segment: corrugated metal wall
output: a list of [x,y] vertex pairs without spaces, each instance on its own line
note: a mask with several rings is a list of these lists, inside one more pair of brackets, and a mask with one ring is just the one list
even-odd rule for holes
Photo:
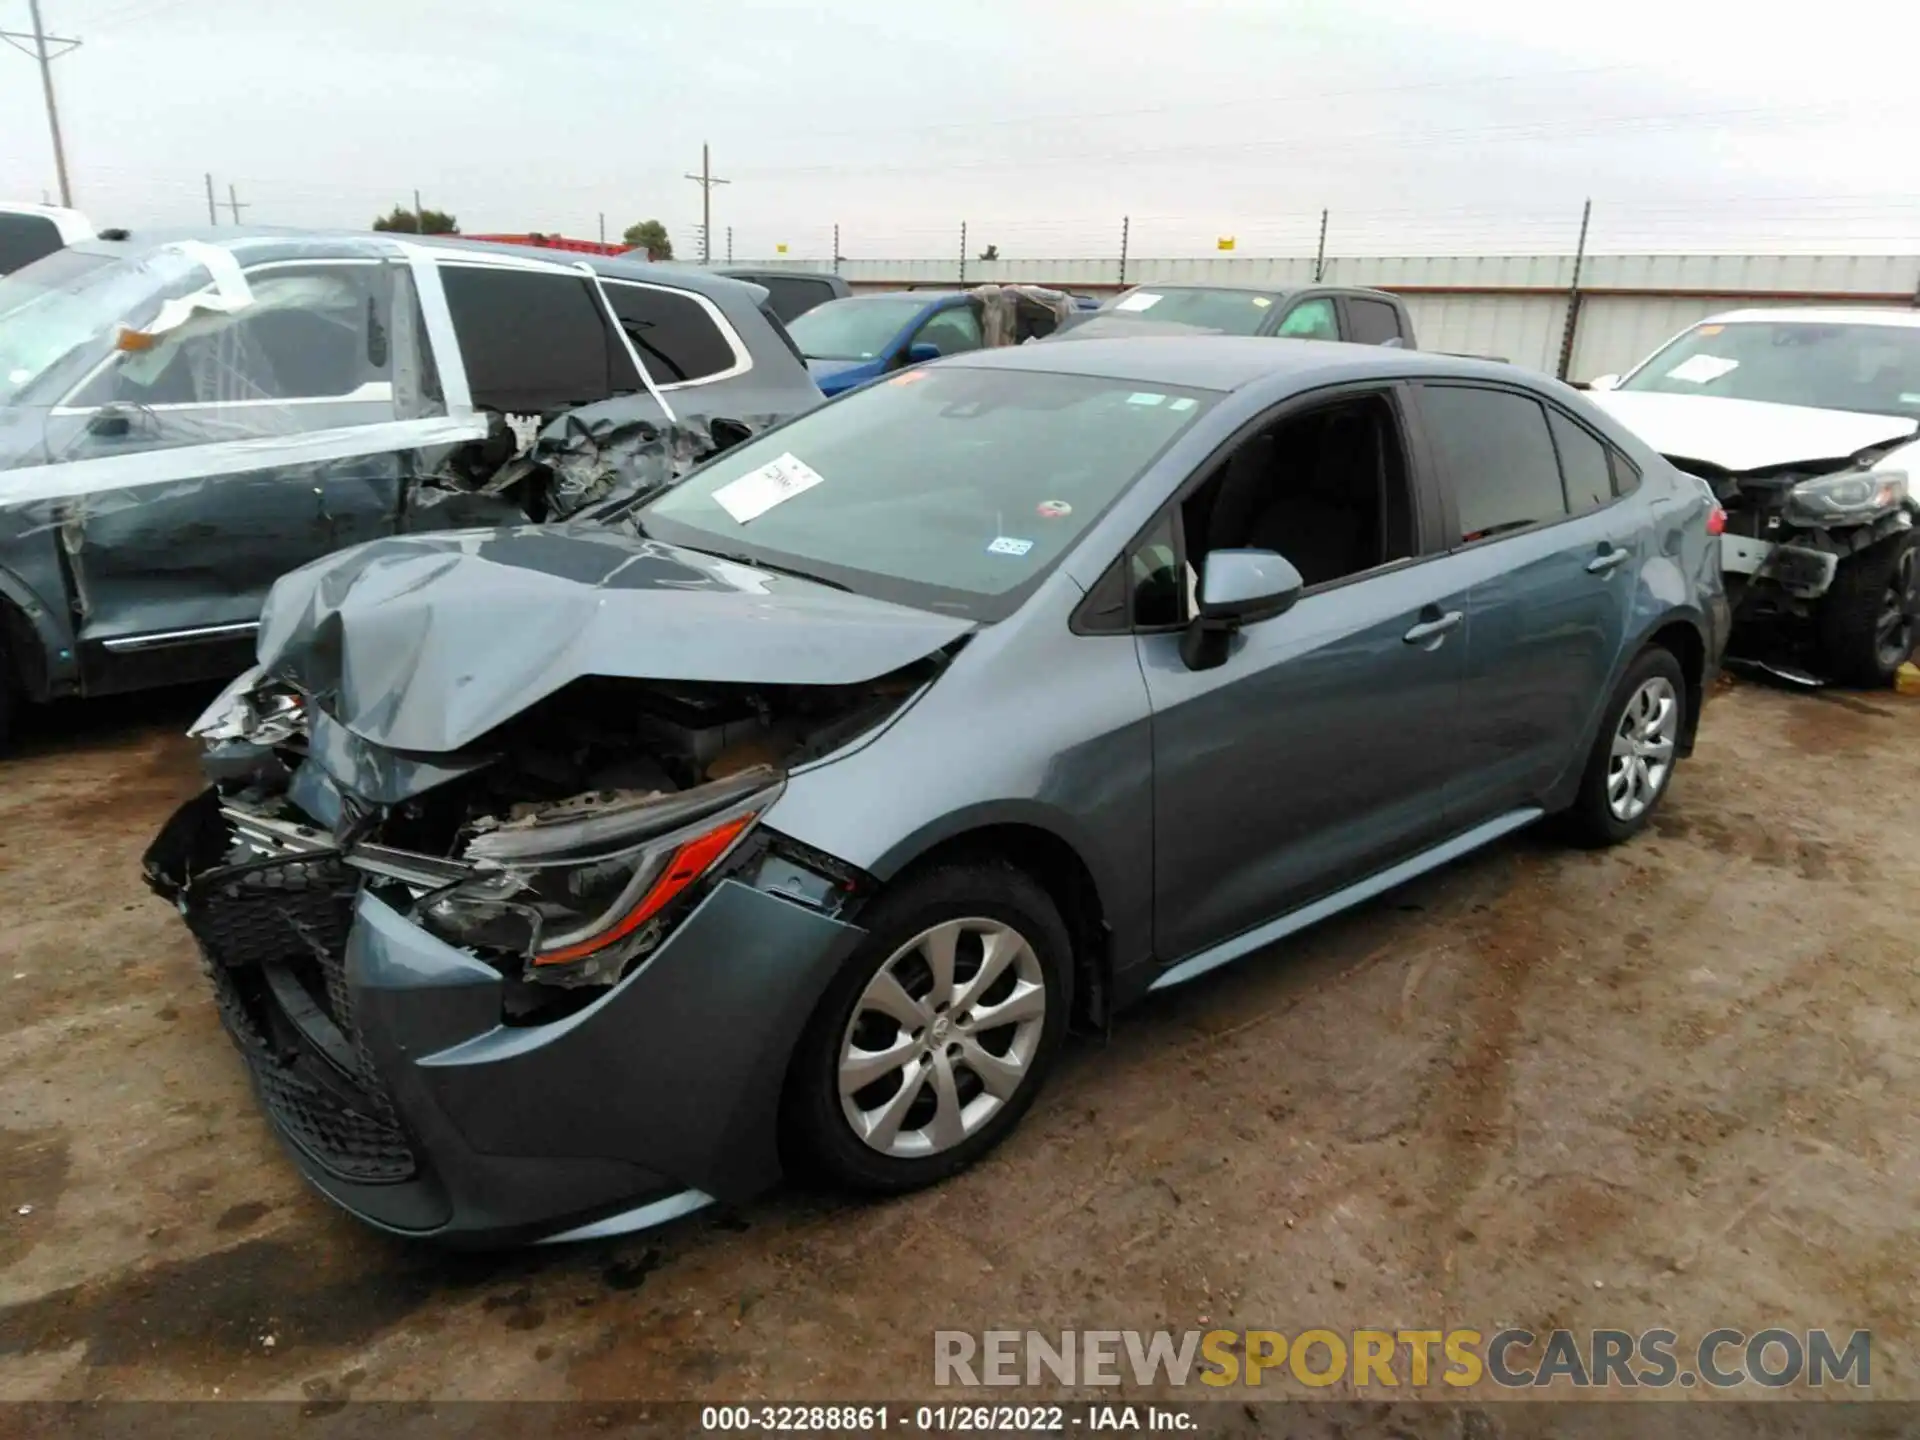
[[[1920,295],[1920,257],[1879,255],[1603,255],[1586,257],[1580,270],[1581,305],[1569,375],[1577,380],[1627,369],[1665,339],[1710,313],[1750,305],[1912,305]],[[1405,295],[1423,348],[1499,356],[1549,374],[1558,368],[1574,268],[1573,256],[1541,256],[1327,257],[1324,272],[1326,282],[1384,288]],[[1181,259],[1129,259],[1124,283],[1306,285],[1315,279],[1312,258],[1216,256]],[[1122,285],[1118,258],[968,260],[965,283],[1033,283],[1097,293]],[[953,286],[961,281],[958,257],[944,259],[843,261],[839,271],[858,290]],[[820,269],[824,264],[784,257],[773,261],[735,262],[777,268]]]

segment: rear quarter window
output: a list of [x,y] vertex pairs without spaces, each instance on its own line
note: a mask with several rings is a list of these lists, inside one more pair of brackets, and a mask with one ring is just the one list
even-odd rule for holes
[[621,323],[657,385],[693,383],[734,369],[738,358],[730,341],[706,307],[689,293],[666,288],[607,279],[604,288]]

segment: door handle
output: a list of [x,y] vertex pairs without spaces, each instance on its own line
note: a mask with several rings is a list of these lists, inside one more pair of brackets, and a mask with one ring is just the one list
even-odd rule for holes
[[1586,567],[1589,573],[1598,574],[1607,574],[1630,557],[1630,552],[1622,547],[1597,554]]
[[1461,623],[1464,617],[1461,611],[1450,611],[1433,619],[1421,621],[1410,628],[1403,637],[1405,644],[1419,644],[1442,637]]

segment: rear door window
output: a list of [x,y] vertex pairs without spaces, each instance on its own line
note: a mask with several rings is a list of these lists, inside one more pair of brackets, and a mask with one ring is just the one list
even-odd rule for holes
[[62,248],[63,243],[58,226],[49,218],[39,215],[0,212],[0,275],[9,273]]
[[1557,457],[1544,408],[1538,400],[1515,392],[1467,386],[1427,385],[1421,388],[1420,404],[1426,431],[1456,502],[1461,543],[1470,543],[1564,517],[1568,512]]
[[[715,316],[700,299],[687,292],[608,278],[603,282],[614,310],[657,386],[691,383],[734,370],[741,360]],[[615,377],[623,377],[632,367],[623,353],[615,356]],[[639,384],[636,376],[630,382],[617,378],[615,389],[631,389]]]
[[1349,338],[1357,343],[1375,345],[1402,338],[1398,311],[1393,305],[1379,300],[1349,296],[1346,300],[1352,333]]
[[[557,273],[443,263],[440,271],[475,406],[510,413],[540,413],[579,406],[608,398],[613,392],[612,333],[595,290],[585,279]],[[623,353],[621,371],[632,370]]]

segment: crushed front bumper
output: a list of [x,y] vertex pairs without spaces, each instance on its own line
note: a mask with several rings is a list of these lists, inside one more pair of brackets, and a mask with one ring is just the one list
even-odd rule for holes
[[680,1215],[710,1199],[743,1200],[778,1179],[777,1103],[793,1047],[819,995],[864,931],[734,880],[721,879],[657,951],[584,1009],[546,1024],[505,1024],[502,977],[487,963],[430,935],[359,884],[357,875],[334,857],[224,864],[231,837],[212,790],[185,804],[151,845],[145,862],[150,884],[178,907],[200,945],[225,1024],[247,1064],[263,1109],[311,1183],[350,1212],[390,1232],[487,1245],[615,1233]]

